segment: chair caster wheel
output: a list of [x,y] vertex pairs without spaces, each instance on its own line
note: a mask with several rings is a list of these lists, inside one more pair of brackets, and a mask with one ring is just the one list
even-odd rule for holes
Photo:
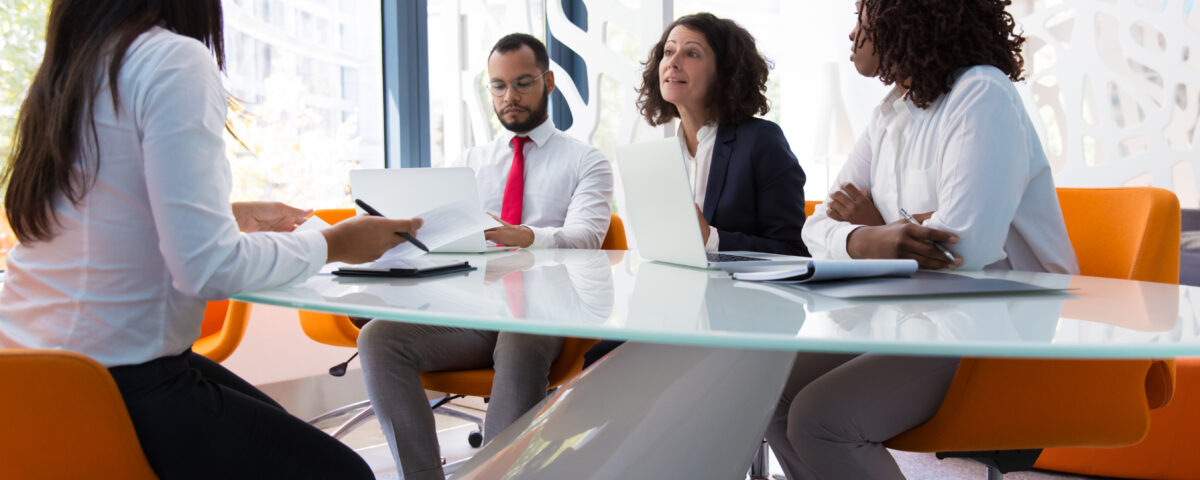
[[482,445],[483,441],[483,436],[481,432],[477,431],[471,431],[468,437],[468,442],[472,448],[478,448]]

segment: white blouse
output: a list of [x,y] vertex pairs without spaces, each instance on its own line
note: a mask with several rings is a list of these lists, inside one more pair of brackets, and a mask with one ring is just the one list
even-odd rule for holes
[[136,364],[185,351],[199,337],[206,301],[226,298],[236,293],[288,284],[311,276],[326,262],[327,248],[321,232],[240,234],[229,202],[231,175],[223,139],[228,96],[211,53],[199,41],[156,27],[139,36],[128,51],[118,77],[120,102],[115,110],[106,80],[94,101],[94,118],[99,138],[98,149],[80,151],[80,164],[100,166],[93,185],[77,207],[60,195],[54,208],[59,225],[52,240],[21,244],[8,255],[8,270],[0,298],[0,346],[74,350],[89,355],[108,367]]
[[[696,154],[692,155],[688,150],[681,120],[678,124],[676,135],[681,146],[695,204],[702,207],[706,198],[707,187],[718,129],[716,125],[704,125],[697,132],[697,145]],[[710,234],[705,246],[707,252],[719,252],[719,232],[716,227],[710,226]]]
[[[885,223],[899,220],[901,207],[911,214],[935,212],[923,225],[956,233],[960,243],[946,246],[964,259],[963,270],[1004,269],[1078,274],[1078,265],[1067,235],[1047,157],[1015,88],[1003,72],[992,66],[975,66],[960,74],[950,91],[925,109],[919,109],[895,88],[877,108],[830,192],[834,193],[846,182],[868,190]],[[860,225],[832,220],[826,213],[827,199],[806,222],[802,235],[814,258],[847,258],[846,237]]]

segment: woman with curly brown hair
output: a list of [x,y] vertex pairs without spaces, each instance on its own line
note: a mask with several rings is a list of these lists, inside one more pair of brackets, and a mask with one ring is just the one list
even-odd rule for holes
[[[807,222],[803,238],[816,258],[913,258],[926,269],[988,269],[1078,273],[1077,263],[1066,233],[1048,161],[1013,83],[1022,79],[1021,37],[1010,14],[1004,11],[1010,0],[863,0],[857,3],[858,23],[850,35],[853,62],[859,73],[895,86],[874,113],[826,201]],[[876,355],[799,354],[768,430],[768,439],[789,478],[904,478],[882,443],[934,416],[955,374],[959,358]],[[909,211],[917,221],[905,220]]]
[[[768,113],[770,106],[765,94],[770,65],[758,51],[753,36],[735,22],[705,12],[680,17],[667,27],[645,61],[638,101],[640,111],[649,124],[658,126],[679,119],[676,135],[681,143],[705,248],[711,254],[720,251],[749,251],[808,256],[801,232],[805,219],[803,187],[806,177],[777,124],[754,116]],[[624,342],[605,340],[593,347],[585,356],[586,367]]]
[[765,94],[769,65],[758,51],[753,37],[737,23],[703,12],[678,18],[664,32],[645,63],[638,103],[641,113],[651,125],[661,125],[679,118],[677,134],[683,148],[706,249],[710,252],[738,250],[797,255],[808,255],[800,235],[805,218],[803,188],[806,179],[779,126],[754,116],[768,113],[770,106]]

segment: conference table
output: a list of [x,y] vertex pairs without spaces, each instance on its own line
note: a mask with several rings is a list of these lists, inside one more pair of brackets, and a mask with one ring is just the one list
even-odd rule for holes
[[235,300],[404,322],[546,335],[625,340],[630,341],[559,389],[476,454],[453,475],[455,479],[496,478],[744,478],[797,352],[874,353],[948,356],[1101,359],[1200,356],[1200,288],[1082,276],[1023,272],[958,272],[970,276],[1013,280],[1059,290],[1023,293],[843,299],[821,296],[791,286],[732,280],[729,273],[676,266],[643,260],[635,252],[553,249],[442,257],[468,260],[476,270],[425,279],[339,277],[323,272],[297,285],[235,296]]

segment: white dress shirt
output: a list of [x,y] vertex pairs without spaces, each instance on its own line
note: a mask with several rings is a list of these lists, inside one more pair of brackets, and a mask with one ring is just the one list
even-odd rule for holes
[[[1005,269],[1078,274],[1078,265],[1067,235],[1048,161],[1014,85],[998,68],[978,65],[961,74],[950,91],[923,110],[902,97],[902,90],[894,89],[879,106],[838,177],[831,194],[847,182],[868,190],[885,223],[899,220],[901,207],[911,214],[935,212],[923,225],[956,233],[960,242],[946,246],[964,259],[963,269]],[[802,236],[814,258],[848,258],[846,239],[859,226],[830,219],[826,213],[827,199],[806,222]]]
[[106,80],[100,87],[94,103],[99,152],[82,147],[80,164],[99,165],[94,184],[77,207],[59,195],[54,206],[58,225],[51,240],[20,244],[7,256],[9,269],[0,298],[0,346],[63,349],[87,354],[108,367],[140,363],[183,352],[199,337],[206,301],[226,298],[235,293],[283,285],[311,276],[326,262],[327,247],[321,232],[240,234],[229,202],[231,175],[223,139],[228,97],[211,53],[198,41],[155,26],[132,43],[118,77],[120,103],[115,111]]
[[[695,155],[691,154],[687,147],[682,122],[679,122],[676,135],[679,140],[685,159],[685,164],[688,174],[695,204],[702,207],[704,203],[718,128],[716,125],[704,125],[697,132],[697,146]],[[719,252],[719,234],[718,229],[710,225],[710,234],[705,246],[706,252]]]
[[[600,248],[607,233],[612,210],[613,177],[611,164],[599,150],[556,129],[551,120],[547,120],[526,134],[531,141],[525,144],[522,224],[531,229],[535,237],[531,248]],[[506,129],[490,144],[469,149],[455,165],[474,168],[482,209],[499,216],[502,207],[505,187],[513,159],[512,139],[516,134]]]

